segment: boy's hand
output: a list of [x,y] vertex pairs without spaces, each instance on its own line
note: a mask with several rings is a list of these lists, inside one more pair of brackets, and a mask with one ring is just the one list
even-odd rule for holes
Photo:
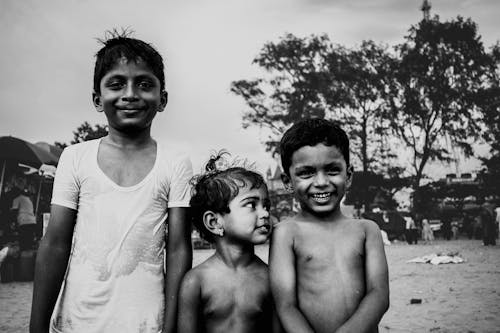
[[302,313],[297,306],[296,283],[295,258],[293,248],[293,230],[294,224],[290,222],[278,224],[273,231],[272,235],[269,265],[270,271],[271,288],[279,318],[283,327],[286,332],[298,332],[305,333],[309,332],[313,333],[313,330]]
[[164,332],[167,333],[175,332],[177,317],[177,305],[178,295],[182,279],[186,272],[191,268],[192,258],[191,235],[191,228],[187,218],[188,208],[175,207],[168,210],[168,232],[166,260],[167,265],[166,274],[165,298],[166,306],[164,321]]
[[182,282],[179,294],[179,304],[177,324],[177,331],[184,333],[196,333],[198,328],[198,312],[199,302],[201,298],[200,281],[198,277],[192,270],[186,274]]
[[347,322],[338,329],[337,332],[371,332],[376,328],[382,317],[389,307],[389,293],[388,268],[380,230],[376,223],[372,221],[365,220],[365,251],[365,270],[366,294],[359,305],[356,311]]
[[39,246],[36,263],[32,307],[31,311],[30,328],[30,333],[41,332],[48,332],[49,328],[50,320],[63,280],[70,254],[74,227],[76,219],[76,211],[62,206],[52,205],[50,221],[48,225],[46,233]]

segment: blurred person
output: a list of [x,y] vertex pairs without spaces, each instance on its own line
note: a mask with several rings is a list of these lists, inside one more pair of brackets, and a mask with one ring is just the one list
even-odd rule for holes
[[487,246],[490,245],[496,245],[496,236],[497,234],[496,229],[496,225],[494,207],[491,200],[486,200],[482,205],[479,214],[479,218],[481,222],[482,231],[482,235],[483,245]]
[[433,231],[427,218],[423,218],[422,221],[422,237],[423,241],[428,242],[432,242],[434,239]]
[[495,219],[496,221],[497,235],[497,239],[500,239],[500,207],[496,207],[495,209],[496,217]]
[[405,237],[408,244],[417,244],[418,240],[418,230],[416,226],[415,222],[412,216],[410,215],[405,215],[403,217],[405,221]]
[[473,238],[474,230],[474,220],[470,213],[466,212],[464,212],[463,217],[463,227],[467,235],[468,239],[472,239]]
[[34,213],[34,208],[27,189],[23,189],[15,188],[14,191],[15,196],[13,200],[11,210],[16,219],[17,224],[16,225],[19,237],[19,243],[21,250],[33,249],[36,235],[36,219]]
[[456,240],[458,239],[459,233],[459,225],[457,221],[453,221],[451,224],[451,230],[452,238]]
[[449,240],[450,240],[452,235],[451,224],[451,219],[449,216],[445,215],[442,219],[442,224],[441,228],[443,235],[444,239]]

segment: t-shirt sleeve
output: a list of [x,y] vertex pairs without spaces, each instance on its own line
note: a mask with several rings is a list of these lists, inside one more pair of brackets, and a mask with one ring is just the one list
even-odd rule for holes
[[51,203],[72,209],[77,210],[79,197],[79,184],[76,171],[76,150],[66,148],[61,155],[57,167],[54,181],[52,198]]
[[183,155],[174,166],[173,170],[173,174],[171,179],[168,200],[168,208],[175,207],[189,207],[189,203],[191,195],[191,190],[190,181],[193,175],[192,166],[190,159],[187,155]]

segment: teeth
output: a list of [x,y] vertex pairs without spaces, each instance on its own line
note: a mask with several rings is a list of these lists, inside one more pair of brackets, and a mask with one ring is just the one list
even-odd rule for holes
[[312,195],[313,200],[319,203],[324,203],[329,201],[331,196],[331,193],[317,193]]
[[323,199],[321,198],[326,198],[330,197],[331,194],[329,193],[319,193],[317,194],[313,194],[314,199],[315,198],[318,198]]

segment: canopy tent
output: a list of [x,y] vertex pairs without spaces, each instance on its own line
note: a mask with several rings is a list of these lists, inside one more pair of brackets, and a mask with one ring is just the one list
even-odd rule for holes
[[0,163],[1,167],[0,172],[0,198],[3,192],[4,179],[7,162],[10,161],[23,164],[38,169],[44,164],[56,166],[60,157],[50,152],[51,151],[21,139],[10,136],[4,136],[0,138]]

